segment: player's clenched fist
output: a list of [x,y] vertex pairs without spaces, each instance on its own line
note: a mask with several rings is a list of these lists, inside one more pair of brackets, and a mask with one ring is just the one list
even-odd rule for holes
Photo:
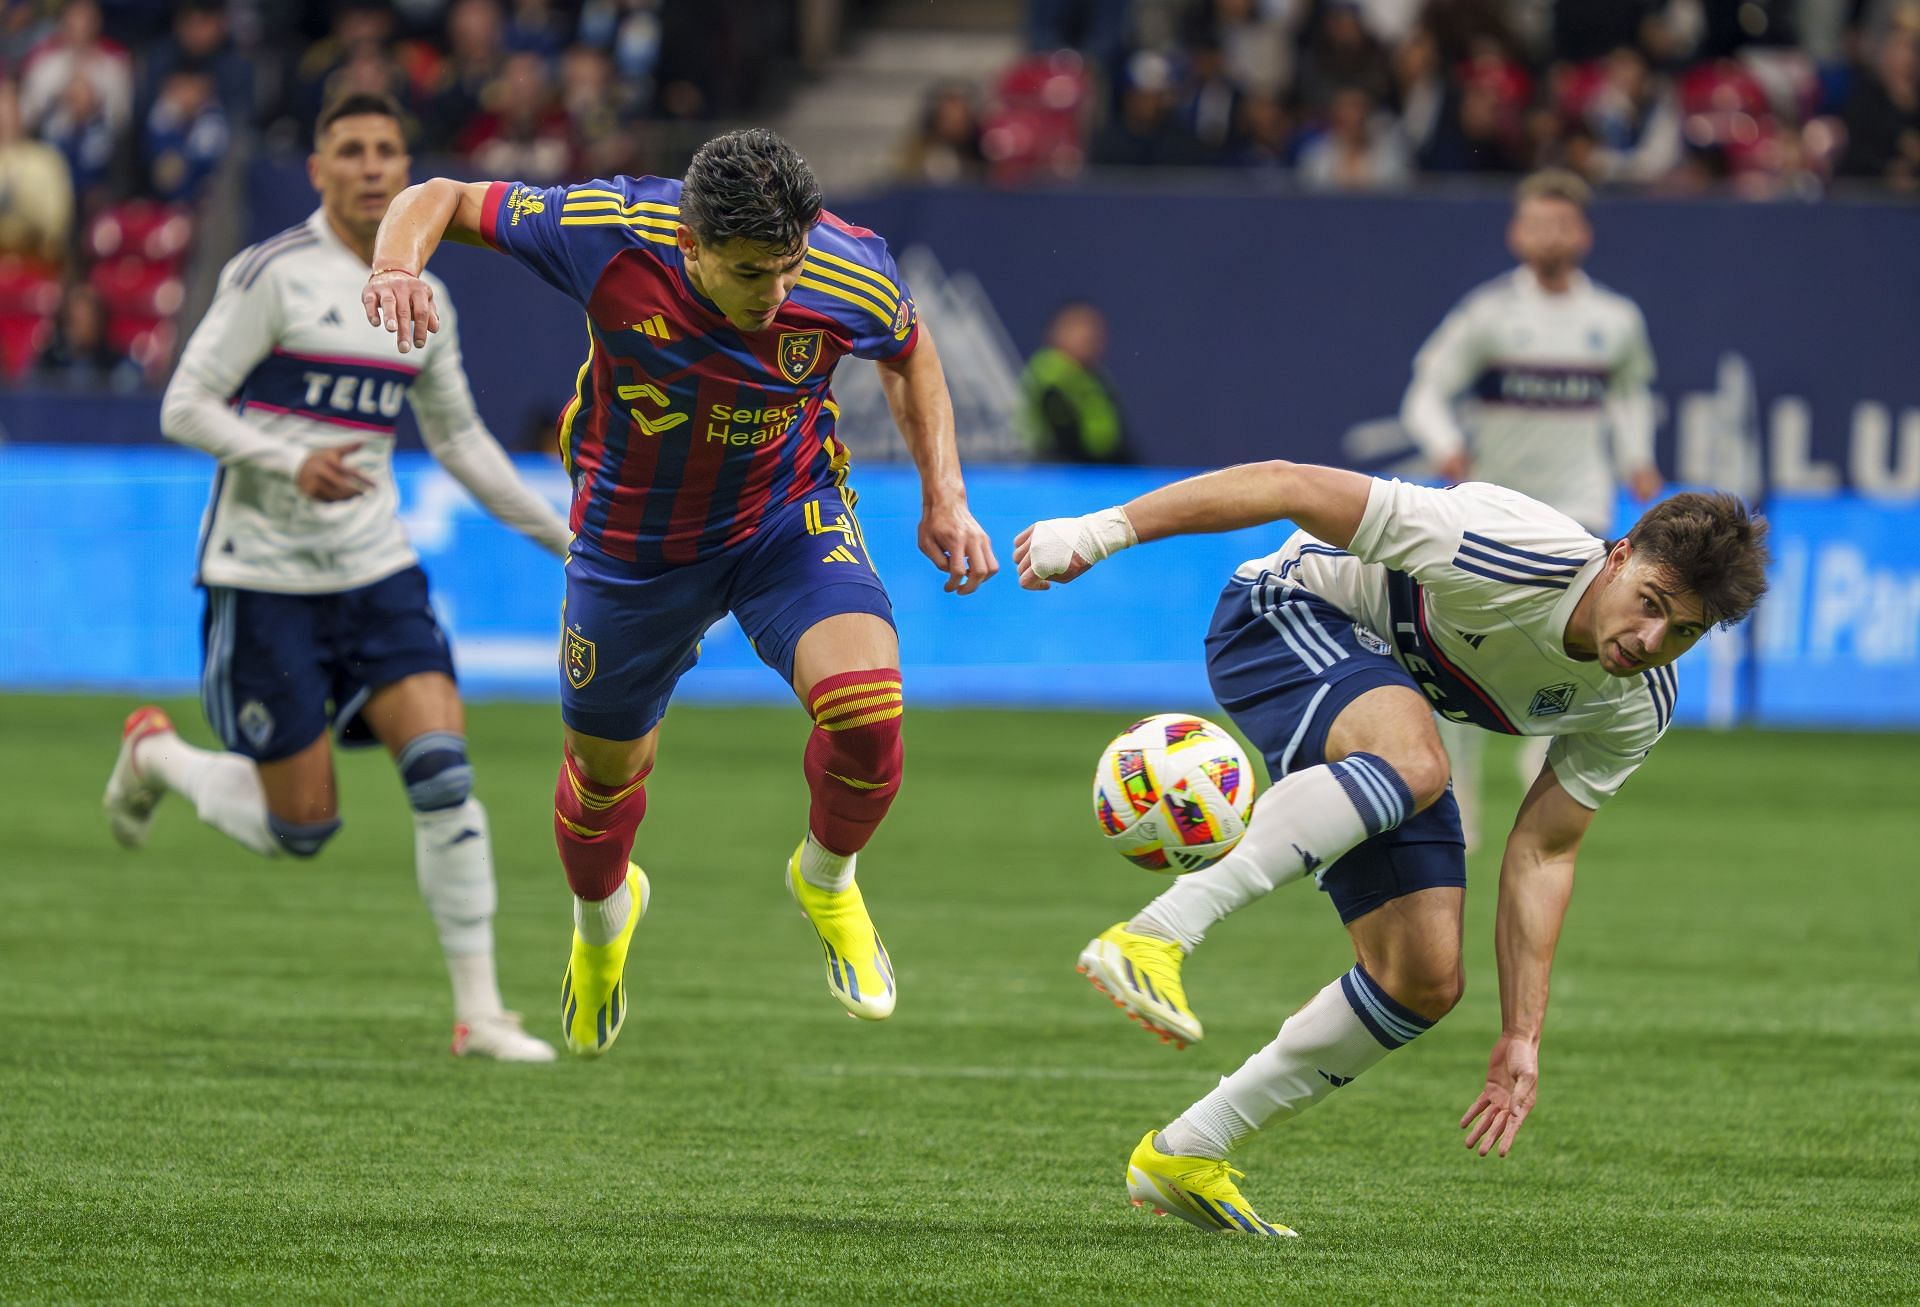
[[399,353],[405,354],[412,348],[425,349],[428,333],[439,331],[440,323],[431,287],[420,277],[404,269],[379,270],[371,276],[363,290],[362,301],[371,325],[382,326],[396,334]]
[[1048,519],[1035,523],[1020,533],[1015,542],[1015,558],[1021,587],[1033,590],[1045,590],[1052,581],[1069,582],[1114,553],[1139,542],[1135,530],[1123,508],[1115,507],[1081,517]]

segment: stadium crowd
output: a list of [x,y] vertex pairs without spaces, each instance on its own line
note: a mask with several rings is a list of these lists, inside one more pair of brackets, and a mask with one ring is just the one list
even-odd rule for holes
[[1430,178],[1568,167],[1597,185],[1686,194],[1715,190],[1749,198],[1817,197],[1836,185],[1920,189],[1920,4],[1913,0],[1029,0],[1029,56],[984,92],[961,84],[937,87],[902,159],[905,176],[930,182],[1075,176],[1085,168],[1232,168],[1285,176],[1312,190],[1354,191],[1399,188]]

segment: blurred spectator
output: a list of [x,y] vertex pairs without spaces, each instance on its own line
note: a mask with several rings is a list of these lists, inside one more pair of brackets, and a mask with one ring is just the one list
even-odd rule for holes
[[1132,5],[1126,0],[1027,0],[1028,49],[1035,52],[1072,48],[1084,51],[1096,65],[1109,68],[1118,67],[1126,51]]
[[1296,142],[1294,120],[1279,97],[1271,95],[1249,95],[1241,103],[1240,162],[1252,168],[1275,169],[1291,166]]
[[662,36],[659,8],[661,0],[587,0],[581,9],[577,40],[607,53],[613,61],[623,114],[652,105]]
[[1362,87],[1350,86],[1336,91],[1328,108],[1326,130],[1302,149],[1298,167],[1301,184],[1315,190],[1361,191],[1404,186],[1412,175],[1404,147],[1386,115],[1378,113],[1372,96]]
[[[349,82],[356,89],[367,89],[366,83],[381,81],[380,92],[391,92],[398,77],[397,68],[387,77],[374,77],[372,69],[381,63],[391,68],[388,52],[392,39],[395,20],[393,11],[381,0],[343,0],[332,7],[332,28],[325,37],[306,46],[298,55],[291,72],[288,106],[303,139],[308,138],[323,106],[344,92]],[[345,77],[340,76],[358,61],[358,66]]]
[[904,147],[898,171],[904,181],[940,185],[976,181],[984,175],[985,162],[981,147],[981,132],[973,93],[966,85],[951,83],[936,87],[929,93],[917,130]]
[[126,391],[139,388],[143,382],[140,367],[128,357],[112,348],[107,340],[105,311],[97,291],[82,281],[69,286],[58,310],[52,340],[37,362],[34,376],[41,382],[75,388]]
[[1055,463],[1130,463],[1134,460],[1111,384],[1101,367],[1107,346],[1107,327],[1103,313],[1092,303],[1075,300],[1059,306],[1049,323],[1044,346],[1031,357],[1021,380],[1024,394],[1020,422],[1034,460]]
[[1451,107],[1450,92],[1440,66],[1438,45],[1431,31],[1421,26],[1414,29],[1394,52],[1392,64],[1402,137],[1409,151],[1425,165],[1426,153],[1444,114]]
[[1442,108],[1439,118],[1420,158],[1422,168],[1438,172],[1521,172],[1528,164],[1523,111],[1526,101],[1525,76],[1503,59],[1491,42],[1482,42],[1480,55],[1461,70],[1454,90]]
[[37,128],[68,96],[69,88],[75,79],[84,79],[92,88],[94,101],[112,133],[126,128],[131,116],[133,77],[131,60],[125,48],[102,37],[100,8],[94,0],[67,0],[53,34],[28,53],[24,65],[20,89],[22,114],[28,126]]
[[477,169],[485,176],[543,182],[559,181],[571,171],[573,153],[568,115],[559,105],[543,59],[537,54],[523,52],[508,56],[501,73],[485,92],[486,110],[468,126],[459,143]]
[[117,158],[118,138],[94,82],[84,75],[76,75],[67,85],[58,102],[42,117],[38,134],[44,142],[64,155],[73,190],[84,207],[105,187]]
[[513,0],[511,13],[503,32],[503,43],[508,53],[530,53],[549,61],[556,60],[567,44],[568,25],[555,10],[550,0]]
[[1247,94],[1257,96],[1278,96],[1290,85],[1293,75],[1293,27],[1311,0],[1213,0],[1210,15],[1210,36],[1221,46],[1228,75]]
[[635,139],[624,118],[613,60],[602,50],[584,44],[571,46],[562,58],[560,80],[562,108],[568,121],[568,133],[574,149],[576,170],[581,176],[608,177],[633,171],[638,166]]
[[16,86],[10,81],[0,81],[0,253],[22,255],[55,267],[65,262],[72,228],[74,197],[66,163],[58,151],[26,136]]
[[1096,165],[1142,167],[1190,165],[1201,161],[1198,146],[1175,122],[1171,67],[1163,56],[1140,51],[1129,62],[1129,81],[1122,93],[1118,113],[1093,139],[1089,160]]
[[1920,36],[1910,29],[1894,27],[1883,34],[1874,52],[1872,69],[1857,69],[1853,89],[1843,110],[1848,143],[1837,167],[1840,176],[1884,179],[1897,189],[1912,190],[1920,180]]
[[1677,96],[1666,79],[1656,76],[1639,50],[1629,46],[1614,50],[1603,63],[1600,82],[1587,97],[1581,116],[1595,143],[1592,167],[1595,179],[1606,182],[1652,183],[1665,175],[1679,162],[1681,151],[1681,117]]
[[1310,113],[1327,112],[1338,93],[1349,88],[1361,89],[1374,104],[1387,103],[1393,91],[1393,69],[1385,49],[1363,24],[1358,7],[1347,0],[1339,0],[1326,6],[1309,32],[1300,67],[1297,90],[1300,101]]
[[185,0],[175,7],[171,31],[145,56],[143,105],[150,106],[158,98],[160,87],[174,68],[193,63],[207,68],[214,79],[218,104],[229,123],[242,127],[251,121],[254,110],[254,72],[252,63],[239,53],[231,41],[224,0]]
[[1555,59],[1575,64],[1582,64],[1604,58],[1616,50],[1637,45],[1649,24],[1657,21],[1660,13],[1669,6],[1669,0],[1555,0],[1552,6],[1552,54]]
[[174,204],[195,201],[225,155],[230,142],[229,125],[216,95],[214,74],[206,65],[182,63],[166,76],[146,123],[144,147],[147,188],[155,198]]
[[484,96],[500,75],[506,59],[503,15],[496,0],[456,0],[448,11],[446,28],[449,50],[424,111],[422,148],[433,150],[451,149],[473,118],[481,112]]
[[1195,143],[1199,161],[1218,165],[1231,162],[1230,154],[1238,144],[1239,109],[1243,92],[1227,74],[1223,49],[1211,38],[1204,38],[1191,48],[1187,77],[1173,117],[1178,129]]

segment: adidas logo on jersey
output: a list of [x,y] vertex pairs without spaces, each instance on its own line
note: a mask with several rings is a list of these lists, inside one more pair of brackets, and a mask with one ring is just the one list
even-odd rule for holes
[[651,317],[633,325],[633,329],[640,332],[650,338],[665,342],[671,342],[674,338],[667,325],[662,314],[656,314]]
[[320,320],[320,325],[337,327],[342,325],[342,319],[337,307],[330,307]]
[[857,564],[859,560],[844,544],[834,548],[829,554],[822,557],[821,561],[825,563],[844,562]]

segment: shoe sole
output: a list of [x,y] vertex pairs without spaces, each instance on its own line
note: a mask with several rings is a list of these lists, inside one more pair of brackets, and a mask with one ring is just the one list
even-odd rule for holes
[[1192,1043],[1199,1042],[1200,1036],[1186,1034],[1155,1022],[1153,1013],[1144,1011],[1116,990],[1101,974],[1099,962],[1090,949],[1082,953],[1076,967],[1077,972],[1086,978],[1094,989],[1106,997],[1126,1014],[1128,1019],[1159,1038],[1162,1043],[1169,1043],[1182,1052]]

